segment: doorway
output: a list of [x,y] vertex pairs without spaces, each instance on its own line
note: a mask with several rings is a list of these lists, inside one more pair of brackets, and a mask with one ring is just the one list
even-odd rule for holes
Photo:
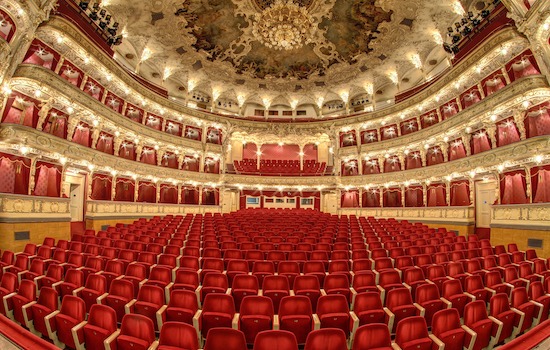
[[492,205],[496,199],[495,192],[497,189],[497,183],[493,179],[488,181],[479,181],[475,182],[475,201],[476,215],[475,213],[476,221],[476,234],[480,235],[481,239],[490,237],[490,229],[492,214]]

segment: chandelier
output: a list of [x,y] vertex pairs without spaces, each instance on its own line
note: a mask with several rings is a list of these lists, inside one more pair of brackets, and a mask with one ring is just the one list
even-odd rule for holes
[[272,5],[256,16],[252,31],[253,35],[262,43],[269,48],[280,50],[290,50],[297,49],[310,42],[316,28],[313,23],[313,20],[305,8],[297,5],[290,1],[276,0]]

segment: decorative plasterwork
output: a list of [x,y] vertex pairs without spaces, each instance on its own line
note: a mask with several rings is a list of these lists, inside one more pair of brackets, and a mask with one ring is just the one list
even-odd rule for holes
[[126,217],[133,218],[172,214],[174,215],[214,213],[221,213],[221,206],[210,206],[178,204],[139,203],[120,202],[112,201],[106,201],[88,200],[86,203],[86,218],[94,220],[118,218],[122,218]]
[[4,218],[11,219],[19,219],[23,218],[28,219],[38,218],[49,219],[59,219],[70,220],[70,200],[65,198],[30,196],[18,195],[2,193],[0,196],[0,220]]
[[541,204],[517,205],[504,205],[492,206],[492,214],[491,225],[502,226],[541,226],[550,227],[550,204],[546,203],[539,203]]
[[423,207],[421,208],[342,208],[337,211],[343,215],[352,215],[368,217],[368,216],[377,217],[395,218],[401,220],[410,220],[426,222],[434,221],[437,222],[444,222],[462,225],[473,225],[475,222],[475,207]]

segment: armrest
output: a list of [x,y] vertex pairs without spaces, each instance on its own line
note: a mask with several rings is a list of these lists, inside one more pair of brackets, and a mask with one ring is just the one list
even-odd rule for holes
[[461,327],[466,333],[470,335],[470,341],[469,346],[465,349],[468,350],[473,350],[477,337],[477,333],[475,332],[467,326],[466,325],[462,325]]
[[274,316],[273,323],[273,330],[279,330],[280,328],[279,317],[276,313]]
[[198,340],[200,345],[202,342],[200,327],[200,319],[202,312],[202,310],[197,310],[197,311],[193,317],[193,325],[197,333]]
[[452,308],[452,303],[448,300],[445,298],[441,297],[440,299],[447,305],[447,308]]
[[29,320],[28,312],[28,308],[37,303],[36,301],[32,301],[22,306],[22,311],[26,327],[31,330],[35,327],[31,327],[31,320]]
[[140,288],[149,280],[147,279],[143,279],[143,280],[139,282],[139,288]]
[[510,288],[510,290],[514,289],[514,286],[511,284],[507,282],[504,282],[502,283]]
[[225,293],[225,294],[230,295],[231,295],[232,288],[228,288]]
[[82,321],[71,329],[71,331],[74,342],[76,346],[76,350],[85,350],[84,343],[80,341],[81,337],[83,334],[81,330],[87,323],[87,321]]
[[380,275],[378,271],[374,270],[374,260],[372,264],[373,265],[372,268],[372,272],[374,273],[375,277],[375,284],[378,285],[379,283],[379,275]]
[[[120,334],[120,330],[117,330],[104,340],[104,344],[105,350],[111,350],[113,349],[111,346],[111,345],[119,335]],[[116,347],[115,349],[116,350]]]
[[157,349],[159,345],[159,341],[157,340],[155,340],[149,347],[147,350],[155,350]]
[[418,309],[420,314],[418,315],[424,317],[425,313],[425,308],[424,308],[417,303],[413,303],[414,306]]
[[492,321],[494,326],[496,326],[496,329],[493,328],[495,333],[494,336],[492,334],[492,338],[489,345],[489,348],[493,348],[495,344],[497,344],[500,338],[503,327],[503,322],[499,320],[492,316],[488,316],[488,318]]
[[174,282],[170,282],[169,284],[165,286],[165,293],[166,303],[167,305],[170,301],[170,297],[172,288],[173,288]]
[[9,265],[4,267],[3,266],[3,271],[4,273],[9,269],[13,267],[15,265]]
[[176,279],[176,275],[178,268],[179,270],[179,265],[180,263],[178,258],[177,262],[177,266],[176,267],[172,269],[172,280],[175,281]]
[[124,306],[125,310],[125,314],[130,314],[132,310],[133,306],[137,301],[136,299],[133,299]]
[[18,280],[19,284],[21,281],[22,275],[30,271],[28,269],[17,273]]
[[12,298],[13,296],[17,295],[17,292],[13,292],[9,294],[4,296],[3,295],[3,300],[4,310],[5,310],[7,314],[12,314],[8,316],[11,317],[9,318],[13,319],[13,311],[10,311],[8,307],[8,299]]
[[57,333],[52,330],[51,323],[50,323],[52,318],[61,312],[58,310],[56,310],[51,313],[44,318],[45,323],[49,338],[53,340],[55,341],[53,342],[58,342],[57,337]]
[[84,289],[86,288],[83,286],[78,288],[74,290],[73,289],[73,294],[74,296],[78,296],[78,293]]
[[353,310],[354,308],[355,299],[358,293],[356,291],[353,287],[350,287],[351,301],[351,306],[350,310]]
[[525,313],[517,309],[512,307],[511,310],[516,313],[519,317],[519,319],[514,327],[514,330],[511,337],[512,339],[516,337],[519,333],[520,332],[524,321],[525,315]]
[[542,315],[544,307],[541,303],[540,303],[536,301],[532,300],[530,302],[537,306],[539,310],[534,322],[533,323],[532,327],[533,327],[537,326],[540,322]]
[[380,292],[380,296],[382,301],[383,306],[384,305],[385,297],[385,289],[379,285],[377,284],[376,286]]
[[383,307],[384,311],[386,314],[386,321],[389,331],[390,329],[390,334],[393,330],[393,327],[395,319],[395,316],[393,312],[391,311],[386,307]]
[[472,301],[475,301],[476,299],[477,298],[473,295],[467,292],[463,292],[465,295],[472,299]]
[[163,305],[156,313],[156,319],[157,321],[158,329],[161,329],[163,324],[164,318],[164,314],[168,306],[167,305]]
[[240,313],[235,313],[235,314],[232,320],[232,328],[238,330],[239,328],[239,321]]
[[357,329],[359,326],[359,321],[360,321],[356,314],[352,311],[350,311],[350,316],[353,322],[352,331],[351,329],[350,339],[354,339],[355,333]]
[[314,330],[316,330],[320,329],[320,320],[317,314],[315,313],[314,315],[313,313]]
[[320,289],[321,296],[326,296],[327,294],[325,290],[324,289]]
[[484,287],[484,289],[490,292],[490,294],[491,292],[493,297],[496,293],[496,290],[492,289],[488,287]]
[[98,304],[102,304],[102,302],[108,295],[108,293],[105,293],[103,294],[96,299],[96,300]]
[[434,334],[430,334],[429,336],[435,344],[437,350],[443,350],[445,348],[445,344],[436,336]]
[[391,345],[393,350],[402,350],[401,348],[397,343],[393,342]]
[[53,289],[57,290],[57,287],[63,283],[65,282],[62,280],[59,281],[54,283],[53,282],[52,287]]
[[198,301],[199,308],[202,308],[201,301],[201,295],[202,285],[200,285],[196,288],[195,292],[197,299],[197,303]]

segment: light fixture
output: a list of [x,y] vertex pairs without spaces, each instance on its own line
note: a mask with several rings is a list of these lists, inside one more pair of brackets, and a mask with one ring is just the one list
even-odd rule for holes
[[309,14],[305,8],[293,3],[292,1],[276,0],[270,6],[256,16],[252,29],[252,33],[256,39],[269,48],[280,50],[291,50],[300,48],[305,45],[309,44],[316,30],[313,19]]

